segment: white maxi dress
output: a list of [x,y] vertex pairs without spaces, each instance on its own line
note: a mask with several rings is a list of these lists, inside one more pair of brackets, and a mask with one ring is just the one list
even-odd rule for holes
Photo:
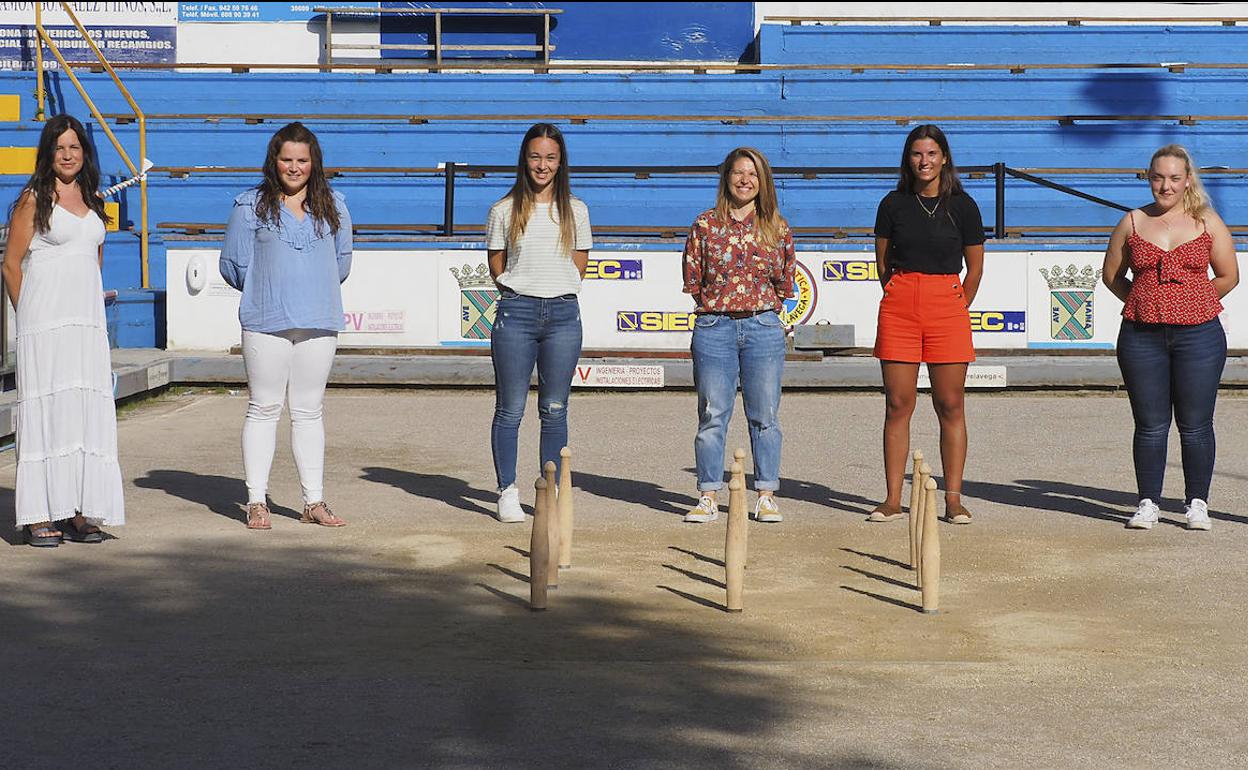
[[23,275],[16,314],[16,372],[18,396],[16,506],[16,524],[21,525],[70,518],[78,512],[97,525],[124,524],[124,505],[118,460],[114,390],[98,253],[105,236],[105,225],[93,211],[80,218],[58,205],[52,210],[49,231],[35,234],[22,266]]

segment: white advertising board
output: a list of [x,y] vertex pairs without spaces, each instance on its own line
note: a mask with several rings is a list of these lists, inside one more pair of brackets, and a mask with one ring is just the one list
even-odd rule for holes
[[665,371],[662,365],[578,364],[573,376],[572,385],[584,387],[637,388],[662,388],[665,381],[664,377]]
[[[351,275],[343,286],[344,326],[339,345],[356,347],[433,346],[438,344],[431,331],[436,328],[438,307],[434,261],[425,253],[406,251],[355,251]],[[172,350],[227,350],[240,343],[241,333],[237,315],[240,293],[224,282],[218,271],[219,250],[215,249],[168,250],[167,255],[167,349]]]
[[[498,293],[488,275],[484,250],[364,251],[355,252],[352,274],[344,285],[344,347],[488,347]],[[974,344],[979,349],[1112,348],[1118,331],[1122,304],[1100,283],[1100,252],[989,252],[984,277],[971,313]],[[688,350],[692,325],[691,299],[682,292],[680,252],[595,251],[580,295],[585,349]],[[864,252],[798,252],[797,295],[785,305],[787,322],[853,324],[857,348],[875,344],[876,314],[881,293],[872,253]],[[218,252],[210,249],[168,251],[168,347],[177,350],[224,350],[238,344],[237,292],[224,284],[217,271]],[[1242,289],[1227,297],[1222,318],[1231,348],[1248,348],[1248,303],[1248,292]]]

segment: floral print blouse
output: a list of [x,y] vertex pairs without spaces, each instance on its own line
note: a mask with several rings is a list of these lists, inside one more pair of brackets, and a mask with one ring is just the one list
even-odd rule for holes
[[793,295],[794,275],[796,259],[792,234],[787,225],[783,227],[779,244],[768,249],[757,243],[753,211],[742,222],[729,217],[727,222],[721,219],[714,208],[699,215],[690,230],[684,250],[683,261],[684,292],[699,298],[699,310],[710,313],[746,312],[782,308],[784,299]]

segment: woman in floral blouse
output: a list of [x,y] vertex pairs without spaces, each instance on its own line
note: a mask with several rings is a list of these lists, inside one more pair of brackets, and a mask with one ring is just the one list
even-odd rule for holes
[[700,214],[691,227],[683,255],[684,292],[691,294],[697,309],[692,345],[695,386],[698,394],[699,425],[694,444],[699,500],[684,521],[704,524],[718,518],[717,492],[723,487],[725,439],[739,383],[750,435],[757,500],[753,516],[759,522],[779,522],[782,518],[773,495],[778,488],[782,438],[778,416],[785,349],[785,325],[780,315],[784,299],[793,294],[795,255],[791,231],[778,210],[776,193],[768,161],[757,149],[743,147],[732,150],[721,166],[716,206]]

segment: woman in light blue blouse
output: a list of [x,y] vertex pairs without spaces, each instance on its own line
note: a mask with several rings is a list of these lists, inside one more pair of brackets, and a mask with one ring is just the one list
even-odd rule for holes
[[337,333],[343,329],[343,310],[340,285],[350,274],[353,230],[343,195],[330,189],[323,170],[321,150],[314,134],[297,121],[278,130],[269,142],[260,185],[236,196],[219,262],[223,279],[242,292],[239,314],[242,330],[242,350],[249,387],[249,402],[242,435],[244,469],[248,493],[247,528],[261,530],[271,529],[267,495],[268,478],[275,449],[277,425],[287,391],[290,403],[292,448],[303,491],[304,505],[301,521],[335,528],[346,524],[327,507],[323,496],[324,434],[321,405],[337,345]]

